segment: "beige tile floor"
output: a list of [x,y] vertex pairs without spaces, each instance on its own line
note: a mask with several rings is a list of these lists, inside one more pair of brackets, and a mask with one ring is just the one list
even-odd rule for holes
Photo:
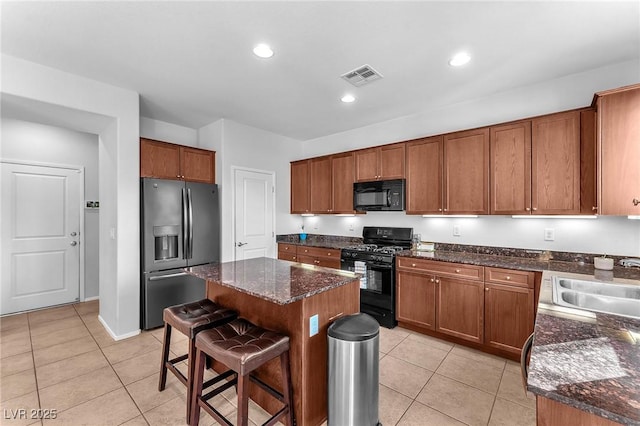
[[[105,331],[97,319],[98,303],[93,301],[0,318],[0,424],[17,425],[41,424],[100,425],[184,425],[186,393],[184,387],[169,373],[166,391],[157,392],[158,370],[161,347],[162,329],[157,329],[116,343]],[[398,327],[392,330],[381,328],[380,343],[380,389],[379,412],[382,425],[535,425],[535,399],[530,395],[525,395],[521,385],[518,364],[457,345],[422,335]],[[214,404],[225,414],[234,416],[236,400],[232,389],[219,396]],[[263,423],[266,413],[252,403],[250,419],[252,425]],[[175,332],[176,338],[171,348],[173,354],[186,352],[186,338]],[[31,409],[47,414],[45,410],[56,410],[56,419],[31,419]],[[26,419],[13,419],[18,409],[26,409]],[[210,425],[215,422],[203,413],[201,424]]]

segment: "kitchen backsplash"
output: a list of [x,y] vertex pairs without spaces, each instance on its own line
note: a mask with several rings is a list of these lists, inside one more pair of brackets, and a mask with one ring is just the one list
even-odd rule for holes
[[[593,264],[593,258],[599,255],[584,253],[512,248],[444,243],[435,242],[435,251],[459,252],[483,254],[516,257],[547,261],[553,260],[557,261],[589,264]],[[330,246],[336,244],[357,244],[362,243],[362,238],[334,235],[308,234],[305,244],[319,244],[326,243]],[[300,242],[299,234],[286,234],[276,236],[277,243],[290,243],[295,244]],[[615,265],[619,265],[619,260],[627,256],[608,256],[613,259]]]

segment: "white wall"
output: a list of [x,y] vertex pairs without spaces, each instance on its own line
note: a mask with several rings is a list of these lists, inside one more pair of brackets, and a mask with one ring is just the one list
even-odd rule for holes
[[[80,166],[84,168],[84,200],[99,200],[98,179],[98,135],[81,132],[4,117],[0,123],[2,143],[0,147],[0,158],[28,162],[37,162],[49,164]],[[84,245],[85,259],[84,292],[85,298],[93,298],[99,296],[99,225],[97,209],[83,209],[84,215]]]
[[[366,127],[303,142],[304,154],[299,159],[399,141],[504,122],[511,120],[582,107],[590,105],[595,92],[639,82],[640,76],[640,65],[637,60],[614,65],[502,93],[486,98],[376,124]],[[362,226],[410,226],[426,240],[464,244],[587,252],[640,256],[640,220],[629,220],[625,217],[600,217],[595,220],[542,219],[530,220],[520,220],[507,217],[481,217],[477,219],[427,218],[408,216],[403,213],[369,213],[362,217],[338,217],[326,216],[305,218],[305,230],[310,233],[361,236]],[[555,242],[543,241],[544,228],[555,228]],[[461,237],[452,237],[452,224],[461,225]],[[354,223],[354,231],[349,231],[349,222]]]
[[[576,252],[640,257],[640,220],[630,220],[625,217],[610,217],[602,216],[595,219],[514,219],[509,216],[480,216],[476,218],[425,218],[407,215],[399,212],[370,212],[365,215],[351,217],[317,216],[304,218],[306,232],[314,234],[341,235],[362,237],[362,226],[379,226],[412,227],[415,233],[421,234],[421,240],[448,243],[544,250]],[[554,229],[555,241],[544,241],[544,233],[547,228]],[[459,226],[461,236],[453,236],[453,225]]]
[[299,217],[289,214],[290,185],[290,177],[289,162],[301,156],[302,148],[299,141],[229,120],[225,119],[213,123],[200,129],[199,133],[200,139],[199,143],[200,147],[215,150],[218,170],[217,181],[220,187],[221,205],[221,261],[228,261],[233,260],[234,254],[232,221],[232,201],[233,181],[232,166],[275,172],[276,178],[276,234],[295,233],[301,221]]
[[140,137],[158,140],[187,146],[198,147],[198,131],[195,129],[174,124],[148,118],[144,117],[140,117]]
[[100,319],[111,334],[119,339],[138,333],[140,323],[139,226],[139,97],[137,93],[2,54],[2,93],[22,100],[31,105],[32,109],[44,112],[55,109],[60,116],[82,118],[75,122],[75,128],[99,134],[99,179],[100,207],[99,216],[100,264],[99,269]]

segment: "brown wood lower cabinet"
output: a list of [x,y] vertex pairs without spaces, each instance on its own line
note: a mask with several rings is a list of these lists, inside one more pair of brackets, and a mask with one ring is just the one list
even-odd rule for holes
[[[484,343],[489,346],[519,355],[524,342],[533,331],[534,325],[535,307],[534,288],[535,274],[531,272],[500,270],[493,268],[485,268],[492,271],[499,271],[504,274],[504,278],[512,281],[508,284],[496,280],[492,282],[488,280],[485,284],[485,336]],[[487,273],[487,279],[492,274]]]
[[397,320],[421,326],[431,330],[435,330],[435,310],[436,291],[435,276],[428,274],[412,272],[413,271],[399,271],[397,274],[397,289],[396,293],[397,305]]
[[330,249],[318,247],[311,247],[285,243],[278,243],[278,259],[298,262],[313,265],[337,269],[341,269],[340,257],[341,251],[338,249]]
[[472,346],[493,353],[497,353],[514,359],[518,358],[523,344],[533,329],[535,313],[535,286],[539,279],[534,272],[521,271],[402,257],[397,257],[397,318],[399,325],[435,336],[462,342],[473,342]]
[[483,314],[484,308],[483,285],[482,281],[474,281],[442,277],[436,279],[437,287],[437,294],[436,331],[474,342],[483,343]]
[[602,417],[541,396],[536,396],[537,426],[553,426],[557,425],[570,426],[613,426],[621,424]]

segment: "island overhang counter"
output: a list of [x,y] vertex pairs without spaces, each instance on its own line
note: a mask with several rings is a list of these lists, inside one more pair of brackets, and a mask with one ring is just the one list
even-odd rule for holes
[[[327,328],[334,320],[342,316],[359,312],[359,275],[350,272],[275,259],[262,257],[253,259],[196,266],[184,269],[189,273],[206,280],[206,297],[226,307],[236,310],[240,315],[259,326],[288,335],[290,339],[290,358],[294,397],[294,406],[297,425],[321,425],[327,418]],[[279,363],[275,359],[258,370],[258,377],[281,390]],[[280,404],[258,387],[253,385],[250,398],[272,414],[280,408]]]

